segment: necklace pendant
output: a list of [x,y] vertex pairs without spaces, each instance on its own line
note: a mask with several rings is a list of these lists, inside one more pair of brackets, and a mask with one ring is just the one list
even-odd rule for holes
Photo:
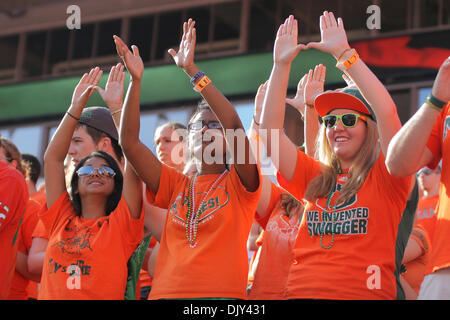
[[193,242],[190,242],[189,245],[190,248],[195,248],[197,245],[197,241]]

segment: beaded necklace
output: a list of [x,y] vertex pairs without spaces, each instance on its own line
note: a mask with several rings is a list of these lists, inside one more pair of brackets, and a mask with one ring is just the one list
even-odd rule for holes
[[188,198],[188,206],[186,226],[186,237],[189,243],[189,246],[192,248],[196,247],[197,243],[198,227],[199,217],[201,213],[201,209],[202,205],[210,192],[214,187],[224,176],[228,172],[226,169],[210,186],[208,190],[202,199],[199,206],[197,211],[195,211],[195,183],[198,173],[191,179],[189,187]]
[[[320,244],[322,248],[326,249],[330,249],[333,247],[334,243],[335,228],[334,227],[335,222],[336,222],[333,216],[333,213],[336,212],[336,208],[338,207],[338,203],[334,206],[330,205],[331,200],[333,193],[334,195],[333,191],[331,191],[328,196],[327,198],[325,210],[324,214],[329,213],[331,217],[332,226],[331,235],[332,235],[331,242],[329,246],[325,246],[323,243],[323,238],[325,231],[325,223],[322,231],[320,234]],[[347,170],[338,170],[338,174],[342,174],[344,173],[348,174],[350,172]],[[330,210],[332,211],[328,211],[328,208],[332,209]],[[323,219],[323,214],[322,216],[322,221]]]

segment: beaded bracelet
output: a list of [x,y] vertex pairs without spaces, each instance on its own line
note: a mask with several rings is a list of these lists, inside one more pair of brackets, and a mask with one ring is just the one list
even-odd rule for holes
[[190,80],[191,84],[194,85],[195,85],[195,84],[199,79],[205,75],[202,71],[198,71]]

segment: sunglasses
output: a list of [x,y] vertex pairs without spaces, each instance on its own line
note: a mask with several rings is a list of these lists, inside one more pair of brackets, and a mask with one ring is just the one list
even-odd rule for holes
[[434,172],[439,173],[441,172],[437,170],[432,170],[428,168],[425,169],[422,169],[418,171],[416,175],[417,175],[417,177],[421,175],[422,174],[423,174],[427,176]]
[[367,118],[364,116],[359,114],[351,113],[345,113],[347,114],[335,115],[327,115],[321,118],[323,122],[327,128],[334,128],[337,124],[338,120],[341,120],[341,122],[346,128],[350,128],[355,127],[357,123],[359,119],[360,119],[365,122]]
[[84,177],[94,175],[95,171],[99,176],[111,178],[115,176],[115,171],[109,167],[105,166],[104,166],[97,168],[87,165],[89,166],[84,166],[78,169],[76,172],[79,177]]
[[203,129],[205,125],[209,129],[222,129],[222,127],[219,121],[214,121],[206,122],[202,120],[201,120],[188,124],[188,130],[191,131],[199,131]]

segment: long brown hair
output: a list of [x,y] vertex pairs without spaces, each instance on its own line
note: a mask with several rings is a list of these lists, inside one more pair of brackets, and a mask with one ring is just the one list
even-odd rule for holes
[[[338,197],[336,203],[349,201],[362,186],[379,153],[378,134],[377,126],[375,122],[367,117],[366,128],[366,137],[350,169],[348,180],[342,188]],[[326,136],[326,128],[322,123],[316,142],[316,157],[322,164],[321,169],[322,173],[311,181],[307,187],[305,194],[305,199],[309,201],[314,201],[317,199],[327,197],[336,185],[337,180],[337,176],[340,170],[340,164],[338,159],[332,150],[330,145]]]
[[3,137],[0,137],[0,148],[3,148],[8,161],[11,163],[14,159],[16,162],[16,169],[21,172],[24,176],[25,178],[26,174],[26,171],[22,164],[22,157],[20,152],[16,145],[11,141]]

